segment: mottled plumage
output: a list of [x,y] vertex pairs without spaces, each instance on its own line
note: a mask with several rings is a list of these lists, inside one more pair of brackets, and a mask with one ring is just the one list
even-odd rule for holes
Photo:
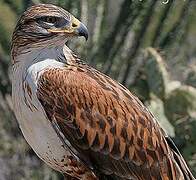
[[[68,37],[81,35],[87,37],[87,29],[78,21],[74,20],[75,26],[70,28],[70,25],[73,20],[73,16],[58,7],[51,5],[38,5],[33,7],[25,13],[17,26],[13,39],[12,57],[13,61],[13,99],[15,112],[21,128],[26,139],[40,158],[53,168],[63,173],[79,179],[85,179],[89,180],[98,179],[130,179],[143,180],[150,179],[179,180],[183,179],[190,180],[194,179],[183,158],[172,141],[162,129],[157,122],[152,114],[144,106],[136,96],[123,86],[109,77],[105,75],[84,63],[64,44]],[[59,27],[50,27],[50,29],[41,30],[38,37],[34,31],[39,31],[34,26],[36,21],[32,21],[32,30],[29,30],[29,34],[25,31],[19,31],[22,22],[26,28],[25,19],[36,19],[38,13],[41,17],[52,16],[63,17],[65,21],[69,21],[69,27],[65,22]],[[23,46],[26,39],[29,43],[27,48]],[[20,35],[21,32],[26,35],[25,40]],[[43,39],[39,37],[45,35]]]

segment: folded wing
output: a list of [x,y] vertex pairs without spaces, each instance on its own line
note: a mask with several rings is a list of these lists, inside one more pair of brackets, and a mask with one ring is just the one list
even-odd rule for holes
[[[185,179],[186,175],[191,180],[191,175],[181,155],[179,156],[167,141],[166,135],[160,127],[152,115],[135,96],[134,96],[124,87],[115,81],[92,68],[86,65],[68,66],[64,68],[47,69],[40,77],[38,81],[38,86],[37,95],[44,109],[49,120],[58,127],[57,132],[62,138],[66,138],[77,152],[77,156],[88,166],[94,170],[96,174],[104,174],[125,179]],[[175,160],[178,155],[178,161]]]

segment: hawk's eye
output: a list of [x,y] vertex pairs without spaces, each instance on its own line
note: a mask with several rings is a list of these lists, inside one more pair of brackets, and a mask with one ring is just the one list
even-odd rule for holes
[[42,18],[42,19],[44,22],[53,24],[57,22],[57,17],[49,16],[45,17]]

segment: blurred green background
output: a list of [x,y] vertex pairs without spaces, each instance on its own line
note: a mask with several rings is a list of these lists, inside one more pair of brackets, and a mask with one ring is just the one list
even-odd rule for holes
[[155,115],[162,126],[174,140],[194,173],[196,176],[196,42],[196,0],[170,0],[165,5],[163,0],[73,0],[11,0],[0,0],[0,180],[56,180],[62,179],[62,176],[52,170],[39,160],[23,138],[12,111],[11,92],[11,72],[10,49],[10,43],[13,30],[19,16],[26,8],[35,3],[52,3],[63,7],[72,13],[89,27],[90,37],[87,43],[81,39],[74,40],[68,44],[75,51],[85,60],[90,64],[105,73],[122,83],[138,96]]

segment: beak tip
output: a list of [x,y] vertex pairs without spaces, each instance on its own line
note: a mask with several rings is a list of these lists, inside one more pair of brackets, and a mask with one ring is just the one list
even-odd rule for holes
[[80,36],[84,36],[87,42],[88,38],[88,31],[87,27],[83,24],[81,23],[78,29],[78,35]]
[[88,41],[88,35],[86,36],[84,36],[86,41]]

